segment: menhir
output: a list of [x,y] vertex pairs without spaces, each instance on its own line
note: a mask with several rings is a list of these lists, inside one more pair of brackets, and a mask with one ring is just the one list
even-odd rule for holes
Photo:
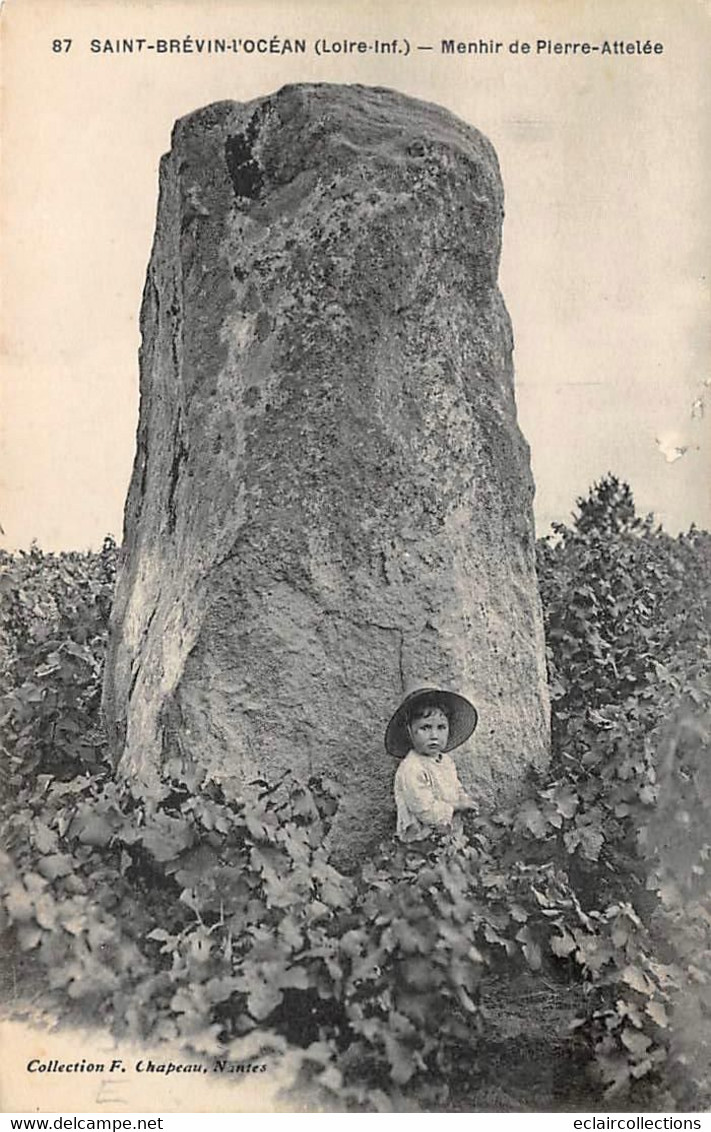
[[202,767],[234,796],[253,778],[329,774],[344,791],[331,839],[350,857],[393,828],[392,763],[383,750],[382,731],[405,686],[421,679],[454,688],[475,701],[481,722],[472,740],[457,756],[466,788],[487,800],[512,792],[527,766],[547,758],[548,712],[541,613],[534,569],[533,488],[527,447],[515,421],[511,327],[497,284],[503,197],[495,150],[480,133],[441,109],[383,89],[304,84],[246,104],[219,102],[179,120],[161,170],[157,225],[142,307],[141,404],[136,457],[125,513],[124,559],[116,597],[105,685],[105,711],[119,768],[142,793],[156,793],[167,758]]

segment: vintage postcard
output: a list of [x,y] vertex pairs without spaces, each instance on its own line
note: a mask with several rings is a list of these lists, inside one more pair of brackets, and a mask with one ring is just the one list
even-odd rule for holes
[[0,918],[3,932],[0,1105],[6,1113],[702,1111],[711,1099],[708,845],[710,480],[709,267],[711,8],[707,0],[361,0],[4,0],[1,6],[2,554]]

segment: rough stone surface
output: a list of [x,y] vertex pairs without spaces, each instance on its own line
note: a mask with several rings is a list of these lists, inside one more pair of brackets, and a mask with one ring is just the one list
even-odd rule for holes
[[168,751],[198,761],[231,790],[258,774],[330,772],[346,790],[333,839],[352,853],[392,827],[392,762],[383,751],[383,728],[411,678],[444,683],[471,697],[479,710],[480,728],[456,757],[464,783],[486,798],[512,790],[527,765],[547,758],[548,720],[542,627],[534,570],[533,487],[526,445],[516,424],[510,322],[496,283],[504,200],[494,149],[480,133],[440,108],[380,88],[296,85],[250,103],[215,103],[179,121],[161,168],[157,226],[142,307],[141,402],[136,459],[126,507],[124,552],[106,674],[105,710],[120,769],[150,791]]

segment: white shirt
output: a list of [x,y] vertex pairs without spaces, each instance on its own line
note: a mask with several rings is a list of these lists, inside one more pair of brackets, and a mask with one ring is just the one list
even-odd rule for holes
[[450,756],[445,753],[437,757],[421,755],[411,750],[398,767],[394,781],[394,792],[397,809],[397,832],[426,836],[432,827],[442,829],[450,825],[457,805],[470,800],[459,780],[455,764]]

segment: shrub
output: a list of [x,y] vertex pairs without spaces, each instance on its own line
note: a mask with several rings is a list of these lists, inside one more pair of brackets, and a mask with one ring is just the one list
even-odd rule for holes
[[[646,867],[639,862],[638,841],[658,798],[657,750],[670,724],[690,710],[702,715],[711,708],[709,680],[711,653],[711,535],[694,530],[675,539],[636,517],[629,487],[609,475],[578,503],[578,514],[571,528],[557,525],[554,538],[539,541],[538,569],[543,602],[552,708],[552,760],[550,776],[556,785],[541,793],[523,818],[537,835],[545,828],[571,860],[578,881],[590,902],[629,895],[645,885]],[[554,803],[564,797],[565,813]]]
[[102,672],[116,566],[116,544],[108,536],[100,553],[45,554],[36,546],[15,556],[0,550],[0,593],[2,597],[0,620],[4,649],[0,662],[0,717],[3,721],[2,778],[6,791],[19,790],[28,775],[48,773],[61,777],[96,768],[105,756],[105,743],[100,718]]
[[567,1005],[573,1045],[611,1104],[702,1107],[707,1103],[711,966],[708,820],[709,770],[709,536],[701,531],[673,538],[636,515],[629,487],[608,476],[579,502],[575,520],[538,544],[553,716],[553,763],[515,806],[459,824],[450,834],[413,845],[394,841],[382,845],[354,876],[344,876],[329,861],[326,835],[337,804],[337,786],[327,779],[252,783],[237,802],[174,758],[166,763],[166,795],[152,807],[112,777],[99,719],[101,673],[116,553],[109,539],[99,555],[6,555],[2,710],[5,716],[6,850],[0,862],[0,922],[27,967],[39,972],[56,1011],[100,1019],[116,1033],[144,1040],[177,1040],[200,1056],[242,1059],[268,1049],[321,1104],[356,1108],[476,1107],[488,1057],[503,1032],[491,988],[535,982]]
[[21,792],[8,823],[8,850],[0,865],[0,891],[5,920],[21,950],[43,968],[55,1007],[65,1013],[70,1004],[132,1039],[177,1041],[199,1054],[233,1058],[263,1030],[272,1049],[290,1049],[301,1079],[353,1106],[387,1109],[414,1102],[443,1105],[470,1087],[471,1063],[493,1029],[479,992],[487,978],[529,971],[564,984],[582,979],[590,992],[587,1012],[577,1022],[597,1051],[606,1082],[620,1087],[651,1072],[665,1052],[658,1032],[667,1000],[661,966],[648,955],[647,933],[630,905],[584,912],[565,874],[551,863],[527,864],[510,827],[483,819],[421,844],[388,843],[356,877],[344,877],[330,864],[323,843],[335,805],[331,782],[257,784],[241,802],[227,802],[213,784],[172,780],[170,793],[151,811],[105,774],[34,783]]

